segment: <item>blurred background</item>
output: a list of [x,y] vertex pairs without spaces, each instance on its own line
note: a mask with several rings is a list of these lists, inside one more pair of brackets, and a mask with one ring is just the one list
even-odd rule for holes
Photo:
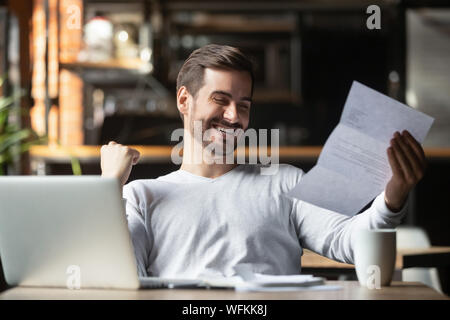
[[[133,171],[130,179],[155,178],[178,168],[170,159],[171,146],[177,143],[170,140],[172,130],[183,127],[175,105],[175,87],[177,74],[183,62],[193,50],[209,43],[227,44],[240,47],[253,57],[256,67],[256,80],[250,128],[280,129],[280,161],[298,166],[306,171],[314,165],[322,145],[337,124],[353,79],[358,81],[435,118],[434,124],[424,144],[429,162],[428,173],[411,195],[408,215],[403,224],[422,227],[428,234],[433,245],[450,245],[450,212],[448,201],[450,192],[450,1],[392,0],[379,1],[349,0],[198,1],[118,0],[0,0],[0,75],[2,79],[0,113],[0,164],[3,174],[100,174],[99,147],[111,140],[138,147],[144,157]],[[380,29],[368,29],[368,5],[378,5],[381,14]]]

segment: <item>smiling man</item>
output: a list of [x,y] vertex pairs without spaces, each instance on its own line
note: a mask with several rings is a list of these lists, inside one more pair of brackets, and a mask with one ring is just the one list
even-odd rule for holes
[[[295,274],[300,272],[302,249],[306,248],[337,261],[353,263],[353,237],[357,229],[392,228],[398,225],[405,212],[405,204],[409,192],[423,176],[425,165],[425,156],[419,143],[409,133],[395,134],[387,151],[393,175],[385,189],[363,213],[350,217],[312,205],[283,195],[298,183],[303,174],[302,170],[290,165],[281,165],[274,175],[261,175],[261,165],[227,163],[214,161],[227,155],[226,145],[231,141],[236,142],[239,130],[247,130],[254,82],[251,62],[239,49],[220,45],[208,45],[194,51],[185,62],[179,73],[177,81],[177,105],[184,123],[183,158],[180,169],[156,179],[136,180],[124,186],[123,195],[126,200],[126,213],[135,251],[139,275],[144,276],[181,277],[197,277],[203,274],[226,276],[235,275],[234,267],[241,263],[249,264],[254,272],[270,274]],[[131,148],[111,142],[101,148],[102,176],[115,177],[125,184],[133,166],[139,160],[139,153]],[[215,143],[214,153],[199,154],[203,149]],[[194,134],[196,124],[200,124],[203,138]]]

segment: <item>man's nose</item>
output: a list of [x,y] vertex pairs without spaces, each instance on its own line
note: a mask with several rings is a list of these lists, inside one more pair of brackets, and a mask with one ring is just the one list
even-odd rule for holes
[[239,121],[236,104],[233,102],[231,102],[226,108],[224,113],[224,117],[227,121],[231,123],[235,123]]

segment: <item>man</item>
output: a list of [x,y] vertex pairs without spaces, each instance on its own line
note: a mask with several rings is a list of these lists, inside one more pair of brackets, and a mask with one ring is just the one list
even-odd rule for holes
[[[206,273],[232,277],[236,264],[249,263],[254,272],[270,274],[295,274],[300,272],[302,248],[306,248],[335,260],[353,263],[353,245],[355,230],[359,228],[391,228],[398,225],[405,212],[405,204],[409,192],[423,176],[425,165],[425,155],[419,143],[408,133],[395,133],[387,152],[393,175],[385,189],[364,213],[349,217],[283,195],[297,184],[303,175],[303,171],[291,165],[281,165],[275,175],[260,175],[261,165],[218,163],[217,159],[226,156],[227,152],[213,152],[200,156],[201,162],[192,161],[205,146],[215,144],[215,150],[221,150],[229,137],[234,141],[239,129],[246,130],[248,126],[253,86],[252,64],[239,49],[227,46],[208,45],[193,52],[181,68],[177,80],[177,106],[184,123],[184,143],[182,164],[180,169],[160,178],[134,181],[124,186],[123,195],[126,200],[126,211],[140,276],[196,277]],[[139,153],[131,148],[111,142],[101,148],[102,175],[116,177],[125,185],[133,166],[139,160]],[[201,131],[210,133],[206,141],[194,135],[194,126],[201,121]]]

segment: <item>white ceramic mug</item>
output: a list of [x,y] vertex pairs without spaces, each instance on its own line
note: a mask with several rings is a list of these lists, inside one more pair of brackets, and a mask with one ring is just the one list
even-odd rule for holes
[[354,259],[355,267],[358,279],[361,285],[370,289],[380,288],[382,286],[389,286],[391,282],[394,271],[396,258],[396,229],[375,229],[373,230],[357,230],[354,246]]

